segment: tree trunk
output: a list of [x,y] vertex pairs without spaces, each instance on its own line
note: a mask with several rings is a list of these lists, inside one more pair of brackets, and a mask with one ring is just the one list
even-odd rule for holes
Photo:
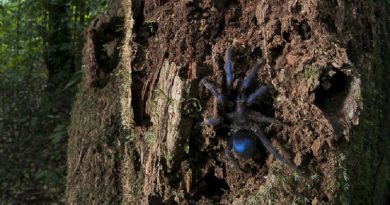
[[[386,2],[358,1],[302,1],[298,0],[220,1],[213,0],[197,1],[156,1],[124,0],[114,2],[109,11],[96,19],[86,31],[87,42],[84,49],[85,77],[73,109],[68,152],[67,203],[72,204],[291,204],[380,204],[389,203],[389,138],[390,109],[385,103],[389,102],[390,92],[386,87],[389,47]],[[211,94],[198,82],[205,76],[219,87],[224,87],[224,51],[233,44],[233,75],[244,76],[248,69],[262,58],[263,63],[252,89],[262,83],[270,86],[272,91],[250,108],[282,121],[285,126],[264,125],[267,137],[282,155],[294,162],[305,174],[300,176],[269,154],[259,159],[239,162],[247,170],[241,174],[225,156],[224,149],[231,133],[222,126],[198,126],[204,119],[219,111]]]

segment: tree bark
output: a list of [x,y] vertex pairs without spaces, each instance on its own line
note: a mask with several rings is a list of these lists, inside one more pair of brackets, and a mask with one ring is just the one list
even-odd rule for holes
[[[389,47],[386,1],[302,1],[298,0],[270,1],[218,1],[214,0],[194,1],[156,1],[124,0],[114,2],[110,10],[95,20],[86,31],[87,42],[84,49],[85,77],[72,112],[68,153],[67,203],[75,204],[271,204],[384,204],[389,202],[389,160],[385,157],[390,154],[389,126],[390,114],[388,105],[390,92],[386,87]],[[233,44],[233,76],[242,76],[261,58],[264,62],[251,89],[264,83],[272,87],[272,92],[250,108],[281,120],[285,126],[264,125],[267,136],[281,153],[306,173],[301,177],[268,154],[260,159],[239,162],[247,170],[243,174],[233,167],[223,152],[231,132],[223,127],[200,127],[199,123],[219,110],[209,92],[198,83],[206,76],[219,87],[224,87],[224,51]]]

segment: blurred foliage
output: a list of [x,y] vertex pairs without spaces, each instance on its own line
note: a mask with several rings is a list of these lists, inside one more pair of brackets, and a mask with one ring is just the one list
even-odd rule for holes
[[[81,70],[81,53],[83,42],[82,31],[93,18],[105,11],[110,2],[109,0],[0,0],[0,155],[0,204],[63,203],[66,171],[66,153],[67,131],[71,101],[83,74]],[[49,77],[48,62],[48,53],[53,53],[58,56],[73,55],[75,72],[65,74],[67,81],[63,84],[58,85],[55,92],[47,90]],[[49,9],[52,4],[63,4],[66,8],[67,18],[58,20],[60,24],[66,24],[70,32],[70,41],[57,41],[55,46],[49,44],[48,38],[57,32],[59,28],[51,26]],[[64,69],[66,65],[56,65],[58,70]],[[60,102],[67,102],[66,106]]]

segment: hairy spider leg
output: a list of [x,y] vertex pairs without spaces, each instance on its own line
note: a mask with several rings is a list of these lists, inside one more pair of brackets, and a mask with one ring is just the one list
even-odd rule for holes
[[201,124],[202,126],[207,125],[212,126],[220,124],[222,122],[222,118],[218,116],[217,117],[209,118],[204,119],[204,120]]
[[247,105],[249,106],[253,104],[257,98],[261,97],[268,89],[268,87],[264,85],[261,86],[254,91],[253,93],[248,96],[247,101]]
[[302,172],[298,169],[296,165],[285,158],[273,147],[272,147],[271,143],[265,135],[260,127],[256,125],[253,125],[253,130],[259,138],[265,147],[274,157],[290,167],[292,169],[298,173],[300,175],[302,175]]
[[231,152],[232,146],[233,146],[231,141],[229,140],[228,144],[225,148],[225,154],[229,160],[233,165],[233,166],[242,172],[243,172],[243,171],[239,165],[238,161],[236,160],[238,159],[235,159]]
[[207,79],[202,79],[201,81],[204,86],[208,89],[217,100],[219,103],[223,104],[225,98],[223,94],[219,92],[215,85],[214,85],[206,80]]
[[240,98],[241,98],[245,95],[244,94],[242,87],[242,79],[238,78],[236,81],[236,85],[235,88],[236,88],[238,92],[237,99]]
[[258,112],[252,111],[251,110],[248,114],[248,117],[249,119],[259,123],[266,122],[279,125],[283,125],[283,123],[278,120],[274,119],[270,117],[268,117]]
[[257,71],[259,68],[262,62],[261,60],[259,63],[258,62],[255,66],[254,65],[250,71],[247,75],[243,82],[242,86],[242,90],[243,88],[244,90],[248,88],[252,82],[255,77],[257,73]]
[[227,88],[230,90],[232,87],[233,80],[232,67],[232,62],[231,57],[232,47],[230,47],[226,50],[225,55],[225,68],[226,76]]
[[244,118],[244,115],[246,111],[245,100],[244,96],[240,96],[242,97],[237,97],[236,104],[235,112],[238,114],[239,118]]
[[242,79],[238,79],[236,80],[236,84],[235,86],[238,92],[235,103],[235,111],[238,115],[242,117],[245,112],[245,106],[246,100],[242,87]]

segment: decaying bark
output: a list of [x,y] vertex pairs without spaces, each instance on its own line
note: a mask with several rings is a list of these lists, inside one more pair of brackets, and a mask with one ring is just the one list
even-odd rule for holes
[[[389,99],[390,91],[386,89],[389,43],[386,31],[386,10],[381,7],[386,2],[310,1],[291,0],[227,1],[208,0],[200,1],[157,1],[123,0],[122,6],[113,7],[106,15],[99,17],[87,30],[87,43],[84,50],[86,73],[85,81],[73,110],[68,155],[67,201],[71,204],[98,204],[102,203],[145,204],[336,204],[344,203],[360,204],[378,204],[387,202],[389,186],[383,179],[389,176],[389,138],[389,128],[390,112],[385,103]],[[307,176],[298,176],[270,155],[251,162],[240,162],[248,171],[242,174],[233,168],[223,151],[230,132],[222,127],[200,127],[199,122],[217,112],[212,96],[199,85],[200,78],[207,77],[220,87],[224,87],[223,55],[226,48],[233,44],[234,76],[241,76],[262,57],[265,63],[258,73],[256,84],[264,83],[273,87],[273,91],[252,108],[285,122],[286,126],[281,127],[265,125],[267,135],[284,156],[292,160],[305,172]],[[121,54],[116,50],[121,44]]]

